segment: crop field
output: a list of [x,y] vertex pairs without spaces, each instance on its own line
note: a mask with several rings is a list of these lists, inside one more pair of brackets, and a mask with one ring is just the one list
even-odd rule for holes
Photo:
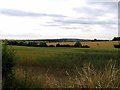
[[[94,66],[97,71],[98,69],[99,74],[94,74],[97,75],[99,76],[95,76],[96,78],[96,79],[94,78],[94,83],[98,81],[97,78],[98,79],[102,80],[100,78],[100,72],[104,71],[103,72],[107,70],[107,72],[105,72],[105,75],[111,75],[111,71],[108,69],[104,69],[109,61],[111,61],[111,63],[116,63],[117,66],[119,66],[118,64],[120,60],[119,59],[119,49],[113,48],[106,48],[108,49],[103,48],[99,49],[95,48],[75,48],[71,47],[67,48],[63,47],[34,47],[16,46],[12,46],[16,54],[16,59],[15,63],[16,63],[15,69],[16,73],[16,78],[17,76],[18,80],[23,80],[24,82],[24,78],[29,84],[30,82],[31,87],[45,87],[52,88],[67,87],[83,87],[85,86],[81,86],[85,84],[85,82],[81,82],[81,84],[79,85],[80,82],[77,82],[77,86],[76,85],[76,79],[74,78],[77,78],[77,81],[82,81],[80,80],[82,79],[77,76],[82,75],[82,74],[78,74],[83,71],[85,75],[90,75],[88,74],[92,72],[90,71],[89,73],[89,70],[93,70],[90,68]],[[107,80],[103,82],[99,85],[105,84],[102,86],[98,86],[101,87],[107,87],[108,83],[106,85],[106,81],[109,82],[109,78],[108,81]],[[96,87],[96,84],[92,85],[90,84],[92,83],[88,82],[88,87]],[[87,78],[83,75],[82,77],[83,78]],[[106,76],[102,78],[103,79],[107,78],[106,77]],[[89,78],[93,78],[94,75],[91,77]],[[109,88],[111,86],[111,82],[110,84]],[[113,75],[115,73],[114,71]]]
[[14,48],[16,53],[17,59],[16,61],[17,65],[24,65],[37,66],[49,68],[49,67],[56,68],[68,68],[72,67],[73,68],[75,66],[79,67],[81,66],[83,62],[91,62],[96,65],[98,66],[105,65],[103,64],[109,61],[107,60],[112,60],[114,61],[119,59],[118,56],[119,52],[118,54],[118,49],[112,48],[114,49],[95,49],[87,48],[89,49],[85,48],[87,49],[79,48],[53,48],[47,47],[49,48],[34,47],[15,46],[12,48]]
[[103,42],[99,41],[95,41],[97,42],[82,42],[82,45],[87,45],[91,47],[92,48],[114,48],[114,44],[115,45],[119,43],[119,41],[101,41]]
[[[91,47],[89,48],[114,48],[114,45],[119,43],[119,41],[97,41],[93,42],[81,42],[82,45],[87,45]],[[66,44],[70,45],[74,45],[76,43],[74,42],[50,42],[52,43],[47,43],[47,45],[52,45],[57,46],[55,45],[59,43],[61,45],[68,45]]]

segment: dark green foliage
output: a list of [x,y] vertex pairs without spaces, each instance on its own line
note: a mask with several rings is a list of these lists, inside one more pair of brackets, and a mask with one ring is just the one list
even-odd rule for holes
[[84,48],[90,48],[90,46],[86,45],[80,47]]
[[97,39],[92,40],[95,41],[97,41]]
[[8,46],[3,44],[2,47],[2,74],[3,84],[3,88],[8,88],[13,86],[13,82],[15,78],[13,77],[15,76],[13,70],[13,68],[15,64],[14,60],[15,58],[14,54],[15,55],[13,50],[9,47]]
[[9,46],[9,49],[6,45],[2,45],[2,75],[3,77],[7,77],[8,74],[12,72],[12,68],[13,68],[15,64],[14,61],[14,52]]
[[34,42],[30,42],[25,46],[36,46],[36,43]]
[[114,37],[112,41],[120,41],[120,37]]
[[56,43],[56,47],[60,47],[60,46],[59,42],[57,45]]
[[56,47],[53,45],[49,45],[49,47]]
[[55,46],[58,47],[71,47],[69,44],[65,45],[60,45],[59,43]]
[[48,47],[46,43],[47,42],[40,42],[32,41],[28,41],[20,40],[22,41],[18,40],[3,40],[3,42],[7,45],[12,45],[23,46],[27,46],[40,47]]
[[31,78],[28,73],[27,74],[25,70],[25,72],[24,76],[25,75],[24,79],[25,77],[25,80],[21,80],[16,77],[15,68],[15,53],[11,46],[8,46],[4,44],[2,46],[2,86],[3,90],[5,89],[5,90],[9,89],[14,90],[16,90],[20,88],[30,88],[31,86],[31,82],[32,84]]
[[46,43],[45,42],[41,42],[39,46],[42,47],[48,47]]
[[114,45],[115,48],[120,48],[120,42],[118,45]]
[[76,42],[74,46],[75,47],[82,47],[82,44],[80,42]]

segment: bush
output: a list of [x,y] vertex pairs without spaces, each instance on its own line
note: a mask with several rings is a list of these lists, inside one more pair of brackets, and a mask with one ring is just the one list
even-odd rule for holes
[[24,80],[19,79],[16,75],[15,68],[14,69],[15,63],[15,53],[13,49],[9,46],[3,44],[2,47],[2,85],[3,83],[2,87],[3,89],[7,89],[16,90],[19,88],[27,88],[31,87],[31,84],[32,82],[30,78],[32,77],[28,76],[30,74],[27,74],[26,70],[24,74],[25,75]]
[[82,47],[82,44],[80,42],[76,42],[74,46],[75,47]]
[[53,45],[49,45],[49,47],[56,47]]
[[114,37],[112,41],[120,41],[120,37]]
[[90,48],[90,46],[86,45],[80,47],[84,48]]
[[41,42],[39,46],[42,47],[48,47],[48,46],[45,42]]
[[118,45],[114,45],[115,48],[120,48],[120,41]]
[[15,58],[15,56],[13,55],[15,55],[13,50],[9,47],[8,46],[3,44],[2,47],[2,74],[3,84],[3,88],[12,87],[10,86],[14,83],[12,83],[14,76],[13,68],[15,64],[14,60]]
[[57,45],[56,43],[56,47],[60,47],[60,46],[59,42]]

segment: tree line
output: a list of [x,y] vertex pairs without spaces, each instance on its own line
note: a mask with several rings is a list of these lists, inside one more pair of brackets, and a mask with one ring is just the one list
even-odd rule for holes
[[40,47],[74,47],[87,48],[91,48],[87,45],[84,45],[84,46],[79,42],[77,42],[73,45],[66,44],[62,45],[58,43],[59,44],[53,45],[46,45],[48,44],[44,41],[39,42],[33,41],[24,41],[20,40],[22,41],[16,40],[3,40],[3,44],[4,43],[7,45],[14,45],[23,46],[27,46]]

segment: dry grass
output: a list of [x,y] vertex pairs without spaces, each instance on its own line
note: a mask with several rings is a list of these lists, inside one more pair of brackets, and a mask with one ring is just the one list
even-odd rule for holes
[[[91,63],[83,65],[82,69],[80,69],[76,68],[77,73],[73,75],[71,75],[72,73],[66,70],[65,69],[63,75],[61,75],[61,77],[58,76],[56,72],[50,73],[49,69],[47,70],[42,70],[44,69],[34,67],[30,68],[31,67],[25,68],[26,67],[18,68],[16,70],[16,78],[19,78],[19,80],[23,80],[24,81],[25,79],[29,81],[28,82],[32,84],[30,84],[31,86],[29,87],[33,88],[37,87],[38,88],[77,88],[75,87],[80,88],[116,88],[120,87],[120,69],[114,64],[110,61],[102,70],[96,70],[96,69]],[[59,72],[61,72],[60,70]],[[26,79],[27,78],[29,79]]]
[[51,42],[46,44],[49,45],[47,46],[52,45],[57,46],[55,45],[59,43],[61,45],[65,45],[69,44],[70,45],[74,45],[76,43],[74,42]]
[[[81,42],[82,45],[87,45],[91,47],[89,48],[114,48],[114,44],[118,44],[120,42],[116,41],[97,41],[95,42]],[[47,45],[52,45],[57,46],[55,45],[59,43],[61,45],[65,45],[69,44],[70,45],[74,45],[76,43],[74,42],[50,42],[52,43],[47,43]]]
[[82,42],[81,41],[82,45],[87,45],[91,47],[89,48],[114,48],[114,45],[120,43],[117,41],[101,41],[103,42],[97,41],[99,42]]
[[120,76],[120,70],[114,65],[116,64],[112,64],[111,60],[105,67],[102,71],[98,70],[99,71],[95,70],[95,68],[89,63],[87,66],[86,63],[82,69],[82,73],[79,73],[80,76],[79,76],[77,80],[79,80],[80,84],[79,82],[79,85],[85,88],[87,87],[88,88],[116,88],[120,87],[120,80],[119,82]]

